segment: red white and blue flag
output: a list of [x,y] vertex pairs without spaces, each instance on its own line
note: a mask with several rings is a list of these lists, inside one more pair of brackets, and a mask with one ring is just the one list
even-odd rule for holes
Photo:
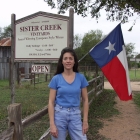
[[89,51],[89,53],[101,69],[105,76],[108,80],[121,100],[125,101],[133,99],[132,98],[132,94],[129,76],[128,70],[128,66],[126,56],[126,52],[125,50],[123,37],[120,24],[118,24],[115,29],[114,29],[109,33],[105,39],[104,39]]

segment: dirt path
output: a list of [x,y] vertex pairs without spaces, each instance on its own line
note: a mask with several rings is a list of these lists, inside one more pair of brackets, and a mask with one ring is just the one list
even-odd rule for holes
[[[140,82],[131,82],[131,87],[132,91],[140,91]],[[109,82],[104,82],[104,88],[107,89],[113,89]]]
[[[117,116],[115,116],[107,120],[103,120],[104,124],[104,126],[99,132],[100,134],[105,136],[106,138],[110,138],[112,140],[140,140],[140,112],[134,103],[133,100],[125,102],[126,101],[120,101],[120,100],[117,96],[116,99],[116,103],[117,101],[116,107],[120,112],[121,113]],[[140,91],[140,82],[133,82],[132,84],[131,82],[132,91]],[[110,89],[112,88],[109,83],[106,83],[105,81],[105,87],[106,89]]]

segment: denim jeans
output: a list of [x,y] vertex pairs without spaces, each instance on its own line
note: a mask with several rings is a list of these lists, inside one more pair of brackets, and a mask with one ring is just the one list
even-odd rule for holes
[[56,138],[52,136],[51,137],[52,140],[66,140],[67,133],[69,133],[69,134],[71,138],[71,140],[87,140],[86,134],[83,134],[82,131],[82,125],[81,116],[81,112],[79,108],[80,107],[65,108],[61,106],[57,105],[55,107],[55,111],[54,116],[55,124],[58,130],[58,138]]

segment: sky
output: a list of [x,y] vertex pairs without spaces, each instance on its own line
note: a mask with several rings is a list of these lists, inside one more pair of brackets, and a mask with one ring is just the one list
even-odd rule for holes
[[[56,9],[52,9],[49,7],[48,7],[46,2],[43,1],[45,0],[1,0],[0,17],[0,27],[2,27],[2,28],[11,24],[11,14],[15,14],[16,16],[16,20],[22,18],[40,11],[56,14],[57,14],[58,10]],[[97,24],[97,22],[95,18],[91,18],[90,14],[89,13],[88,17],[84,18],[82,16],[75,14],[74,15],[74,35],[77,34],[83,35],[88,32],[92,30],[96,30],[98,29],[100,30],[106,35],[116,27],[119,23],[119,21],[116,21],[114,22],[106,20],[105,10],[101,12],[101,16],[99,19]],[[140,38],[140,16],[135,15],[134,17],[130,18],[128,23],[122,24],[121,25],[123,36],[125,44],[130,43],[134,43],[135,50],[133,51],[139,53],[140,53]],[[132,32],[128,31],[129,29],[133,24],[135,19],[137,19],[136,22],[136,23],[133,27]],[[64,15],[69,16],[69,11]]]

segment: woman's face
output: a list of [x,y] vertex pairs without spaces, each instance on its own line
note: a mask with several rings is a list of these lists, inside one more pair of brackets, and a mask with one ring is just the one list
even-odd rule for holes
[[64,67],[64,69],[69,70],[73,69],[74,63],[75,65],[74,56],[70,53],[68,52],[63,55],[62,63]]

